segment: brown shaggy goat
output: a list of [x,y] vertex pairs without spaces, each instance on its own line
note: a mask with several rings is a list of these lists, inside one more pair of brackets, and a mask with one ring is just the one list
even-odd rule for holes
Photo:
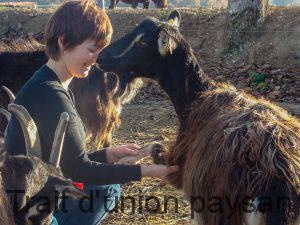
[[[0,225],[12,225],[16,224],[21,225],[29,225],[33,224],[40,225],[47,225],[51,224],[52,218],[52,214],[57,208],[60,194],[68,195],[74,197],[86,197],[85,193],[77,189],[69,179],[65,178],[61,171],[59,165],[66,127],[68,123],[69,117],[67,113],[62,113],[56,129],[50,156],[49,163],[45,163],[40,159],[42,150],[41,151],[40,140],[36,125],[26,109],[22,106],[14,104],[9,104],[8,108],[10,112],[14,114],[20,124],[24,134],[27,155],[9,155],[3,152],[0,157]],[[10,113],[1,108],[1,113],[5,112],[5,116],[10,120]]]
[[[134,97],[137,91],[142,85],[142,81],[139,79],[132,80],[124,78],[120,79],[115,74],[109,73],[104,73],[96,67],[94,67],[87,78],[83,79],[74,79],[71,83],[70,87],[75,97],[75,102],[77,110],[87,129],[87,144],[88,148],[98,149],[102,147],[110,146],[112,133],[120,124],[119,116],[123,104],[124,104]],[[31,76],[34,72],[47,62],[47,57],[43,49],[44,47],[33,40],[25,40],[9,45],[2,44],[0,55],[0,86],[4,85],[16,93]],[[9,101],[5,95],[2,95],[0,99],[0,106],[6,108]],[[4,119],[1,120],[1,132],[3,134],[6,123]]]
[[215,225],[299,225],[300,221],[300,125],[299,121],[285,110],[263,99],[259,99],[238,90],[230,84],[218,83],[208,78],[199,65],[191,47],[184,39],[179,31],[180,14],[175,10],[169,17],[167,22],[162,22],[152,18],[147,19],[122,38],[109,46],[101,53],[97,61],[102,69],[117,73],[119,77],[128,76],[133,79],[137,77],[144,77],[156,80],[168,95],[173,104],[180,121],[179,135],[174,145],[165,156],[168,165],[179,165],[180,171],[169,178],[171,183],[183,189],[192,206],[192,217],[196,211],[198,224]]

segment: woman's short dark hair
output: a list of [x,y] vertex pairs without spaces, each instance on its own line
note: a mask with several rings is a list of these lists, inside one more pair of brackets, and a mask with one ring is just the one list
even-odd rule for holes
[[58,38],[61,38],[64,50],[71,49],[89,39],[92,39],[96,41],[96,45],[101,49],[107,46],[110,42],[113,30],[109,19],[106,13],[102,9],[98,8],[92,0],[73,0],[71,1],[67,1],[62,4],[50,18],[46,26],[45,32],[46,44],[46,52],[48,56],[54,60],[58,60],[60,56],[60,49],[58,43]]

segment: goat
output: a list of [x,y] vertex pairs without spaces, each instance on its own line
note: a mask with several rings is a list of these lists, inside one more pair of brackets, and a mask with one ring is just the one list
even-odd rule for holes
[[[97,61],[103,70],[117,73],[120,77],[127,76],[133,79],[137,77],[145,77],[156,81],[168,95],[173,104],[180,122],[179,133],[173,147],[168,152],[164,153],[163,158],[168,165],[179,165],[179,172],[169,176],[171,184],[183,189],[188,199],[190,199],[193,212],[198,213],[198,224],[213,225],[255,225],[259,224],[272,225],[298,225],[300,220],[300,124],[296,118],[290,115],[283,109],[263,99],[259,99],[238,90],[230,84],[214,82],[202,71],[190,45],[179,32],[180,16],[179,12],[173,11],[166,22],[162,22],[154,18],[149,18],[145,20],[126,35],[109,46],[100,54]],[[203,199],[206,207],[202,209],[199,199]],[[213,204],[214,209],[207,208],[208,204]],[[277,202],[284,199],[288,202]]]
[[[151,0],[121,0],[123,2],[127,4],[131,4],[132,8],[137,8],[138,4],[141,3],[143,4],[143,8],[145,9],[149,9],[150,1]],[[167,8],[168,4],[167,0],[152,0],[154,3],[156,8]],[[110,1],[109,9],[114,9],[118,4],[120,0],[111,0]]]
[[72,181],[64,177],[59,166],[60,159],[64,137],[66,127],[68,123],[69,117],[67,113],[62,113],[56,129],[50,156],[49,163],[46,163],[41,160],[41,149],[38,131],[36,125],[26,109],[23,106],[12,103],[8,105],[9,112],[2,108],[0,112],[5,112],[5,116],[10,120],[10,113],[13,113],[19,122],[23,131],[26,145],[26,149],[27,155],[9,155],[5,152],[2,153],[0,160],[0,202],[3,203],[0,207],[0,224],[21,225],[37,224],[46,225],[50,225],[52,218],[52,213],[57,209],[60,195],[62,194],[74,197],[87,197],[85,193],[78,189],[73,185]]
[[[120,79],[115,74],[109,73],[105,73],[97,67],[93,67],[90,72],[88,77],[84,79],[78,79],[74,78],[70,84],[70,88],[74,94],[76,108],[87,129],[87,134],[86,139],[88,148],[98,149],[102,147],[108,147],[111,143],[111,137],[113,132],[120,124],[119,116],[121,111],[122,105],[134,97],[136,93],[143,84],[142,79],[126,80],[126,77]],[[15,94],[18,91],[37,69],[47,62],[47,57],[44,51],[44,47],[33,40],[25,40],[17,44],[13,44],[5,49],[4,46],[0,55],[0,86],[4,85],[11,89]],[[0,100],[0,106],[6,108],[9,101],[6,97]],[[3,134],[5,125],[4,119],[2,119],[0,128]]]

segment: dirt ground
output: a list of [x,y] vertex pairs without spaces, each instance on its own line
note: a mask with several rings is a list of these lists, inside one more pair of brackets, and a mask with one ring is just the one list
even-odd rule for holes
[[[224,11],[220,11],[204,9],[179,9],[182,16],[181,32],[191,44],[198,59],[204,70],[215,80],[231,82],[240,89],[258,96],[261,96],[281,104],[295,114],[300,114],[300,8],[272,8],[265,24],[264,30],[259,31],[255,39],[242,54],[223,54],[223,37],[225,30],[226,15]],[[143,179],[142,182],[133,182],[122,186],[122,196],[127,198],[124,209],[121,209],[122,201],[118,206],[118,212],[112,212],[102,224],[189,224],[191,216],[189,204],[181,192],[170,186],[165,186],[157,179]],[[156,85],[152,85],[143,89],[133,101],[125,106],[122,113],[122,125],[114,136],[114,144],[135,143],[142,145],[156,141],[169,145],[173,142],[177,134],[178,122],[173,107],[168,99]],[[54,9],[47,10],[5,9],[0,7],[0,38],[5,43],[20,38],[31,36],[42,42],[43,38],[43,27]],[[119,9],[108,12],[114,28],[114,40],[124,35],[147,16],[154,16],[162,19],[167,17],[169,10],[130,10]],[[256,83],[252,75],[264,76],[263,81]],[[132,214],[133,207],[128,197],[135,200],[135,210]],[[172,196],[178,200],[178,211],[176,208]],[[150,163],[148,158],[143,163]],[[171,200],[167,201],[168,196]]]

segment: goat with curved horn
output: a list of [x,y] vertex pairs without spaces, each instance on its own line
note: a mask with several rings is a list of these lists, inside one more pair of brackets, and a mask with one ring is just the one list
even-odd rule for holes
[[66,128],[69,121],[69,115],[67,112],[63,112],[60,117],[55,133],[54,140],[53,142],[49,160],[49,163],[53,164],[55,167],[59,167],[60,159],[61,157],[62,147],[64,139]]
[[36,125],[28,112],[25,107],[12,103],[8,105],[8,110],[15,115],[21,126],[23,131],[25,140],[27,155],[31,156],[35,156],[41,158],[42,154],[41,155],[41,150],[40,139]]
[[13,103],[15,100],[15,96],[11,90],[5,86],[3,86],[1,87],[4,92],[6,93],[9,98],[10,103]]

